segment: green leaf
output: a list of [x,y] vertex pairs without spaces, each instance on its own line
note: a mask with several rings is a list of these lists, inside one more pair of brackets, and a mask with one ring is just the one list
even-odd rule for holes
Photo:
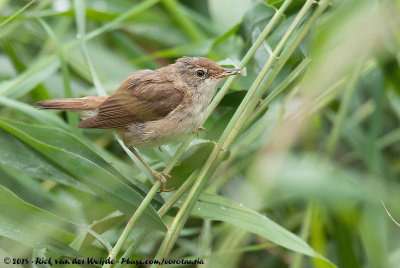
[[276,244],[291,250],[297,252],[329,262],[326,258],[316,252],[303,240],[296,235],[292,233],[266,217],[231,200],[218,195],[208,194],[202,194],[192,211],[192,215],[206,219],[222,221],[229,223],[265,238]]
[[97,94],[103,96],[107,95],[98,76],[94,66],[91,60],[90,59],[89,53],[86,44],[86,39],[85,35],[86,21],[85,13],[86,9],[85,2],[81,0],[76,0],[75,2],[74,0],[75,7],[76,25],[77,23],[78,34],[80,37],[81,43],[81,47],[89,68],[93,82],[97,91]]
[[238,90],[240,91],[236,91],[230,92],[224,96],[219,104],[219,106],[237,107],[244,98],[247,92],[246,90]]
[[224,32],[228,30],[234,26],[242,20],[242,18],[250,6],[251,0],[209,0],[209,10],[211,17],[214,22],[215,27],[220,31],[218,32]]
[[[56,165],[63,169],[68,170],[72,176],[78,179],[98,195],[106,200],[115,207],[127,215],[132,215],[143,199],[142,195],[136,190],[123,182],[124,178],[121,174],[93,151],[82,141],[78,138],[60,129],[40,126],[35,126],[5,119],[0,117],[0,127],[11,133],[41,153]],[[145,211],[142,220],[148,225],[160,230],[165,230],[165,225],[153,207],[149,206]]]
[[[57,70],[60,64],[56,55],[53,55],[48,57],[44,57],[31,66],[24,72],[12,80],[0,84],[0,96],[6,96],[12,98],[18,98],[26,94],[47,78]],[[137,15],[156,4],[160,0],[148,0],[136,5],[135,5],[130,8],[111,21],[96,29],[90,32],[86,36],[87,40],[91,39],[112,29],[118,24],[127,19]],[[79,44],[78,40],[73,40],[64,47],[66,53],[73,49]]]
[[[16,46],[7,41],[5,42],[4,43],[4,49],[7,53],[14,66],[18,72],[18,73],[22,72],[26,70],[26,62],[29,62],[25,59],[26,57],[21,50],[16,51]],[[36,100],[49,99],[50,97],[49,92],[48,94],[47,90],[43,84],[39,84],[37,87],[32,90],[32,96],[34,100]]]
[[57,70],[59,66],[59,62],[57,61],[55,56],[51,56],[42,59],[37,62],[31,67],[29,68],[20,75],[14,79],[10,81],[0,84],[0,96],[6,96],[12,98],[18,98],[28,93],[47,78],[51,75]]
[[[44,223],[59,228],[71,227],[71,223],[46,211],[31,205],[25,202],[19,198],[13,193],[3,186],[0,186],[0,207],[2,207],[2,213],[0,216],[0,235],[20,242],[28,246],[39,248],[52,240],[52,230],[41,228],[40,230],[39,226]],[[65,244],[64,248],[68,248]]]
[[[3,260],[7,257],[10,258],[14,257],[3,249],[1,247],[0,249],[0,259]],[[17,264],[11,264],[7,266],[10,268],[25,268],[21,265]]]
[[8,23],[21,13],[36,1],[34,0],[33,0],[29,2],[28,3],[13,14],[10,16],[0,24],[0,28],[7,24]]
[[185,153],[181,158],[179,166],[177,166],[170,171],[171,179],[168,180],[167,187],[173,188],[177,188],[189,177],[191,173],[204,163],[213,148],[214,144],[208,141],[204,141],[191,146]]
[[2,214],[0,214],[0,235],[19,242],[29,247],[38,249],[42,248],[46,248],[48,253],[57,254],[57,256],[84,257],[80,253],[67,245],[60,241],[70,240],[74,235],[66,231],[74,226],[84,228],[84,226],[71,222],[25,202],[5,187],[0,186],[0,207],[2,207]]
[[255,2],[244,16],[242,25],[244,32],[249,40],[251,37],[252,32],[253,34],[254,29],[258,29],[262,30],[262,29],[275,13],[275,9],[270,6],[269,6],[263,2],[257,2],[259,1]]
[[19,112],[30,118],[35,121],[44,125],[53,126],[62,128],[66,129],[68,127],[67,126],[59,117],[54,114],[47,111],[43,111],[22,102],[5,97],[0,97],[0,104],[6,106]]
[[183,56],[203,56],[207,54],[210,50],[215,40],[211,39],[210,40],[206,40],[188,44],[164,50],[158,51],[152,54],[146,55],[134,60],[134,63],[137,64],[158,58],[177,58]]
[[[97,221],[90,225],[90,229],[97,233],[101,233],[105,232],[115,226],[119,224],[120,224],[123,214],[117,211],[113,212],[113,213],[108,215],[102,219]],[[81,246],[84,247],[90,245],[95,238],[95,237],[91,235],[87,235],[90,233],[86,233],[84,236],[84,240],[83,238]]]
[[0,165],[11,167],[31,177],[54,181],[66,185],[76,188],[89,193],[93,192],[82,183],[78,181],[66,173],[57,168],[52,165],[42,157],[33,151],[26,145],[10,134],[2,129],[0,129]]
[[[60,43],[55,34],[49,25],[42,20],[38,20],[40,22],[55,45],[57,49],[57,53],[61,64],[61,68],[63,77],[63,81],[64,97],[68,98],[72,98],[73,96],[71,88],[70,74],[65,58],[62,47]],[[71,126],[77,125],[78,121],[78,115],[73,113],[69,111],[67,111],[67,115],[68,121],[69,122]],[[77,133],[80,131],[75,128],[74,127],[73,132]]]

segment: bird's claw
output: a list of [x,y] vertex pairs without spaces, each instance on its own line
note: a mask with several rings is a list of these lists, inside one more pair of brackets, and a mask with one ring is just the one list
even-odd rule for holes
[[199,131],[204,131],[208,134],[209,134],[207,130],[203,127],[200,127],[198,128],[191,133],[195,134],[198,138],[199,136]]
[[197,131],[204,131],[208,134],[209,134],[206,128],[202,127],[197,128]]
[[165,192],[169,192],[173,190],[174,190],[174,188],[166,189],[167,180],[171,178],[172,177],[168,174],[164,172],[160,172],[153,170],[152,173],[155,178],[161,183],[161,187],[158,193]]

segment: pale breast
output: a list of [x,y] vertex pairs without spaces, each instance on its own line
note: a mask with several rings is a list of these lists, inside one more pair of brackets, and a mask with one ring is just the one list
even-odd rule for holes
[[153,147],[172,142],[180,141],[196,129],[201,126],[205,118],[205,112],[215,92],[217,84],[213,85],[206,85],[202,88],[198,88],[184,103],[180,105],[165,117],[159,120],[142,123],[133,123],[128,127],[128,131],[124,133],[120,133],[125,143],[130,146],[141,147]]
[[173,112],[166,117],[160,120],[143,123],[134,123],[129,126],[127,132],[124,132],[122,137],[125,143],[130,146],[141,147],[153,147],[172,142],[179,141],[199,127],[203,121],[205,112],[195,113],[192,110],[184,112],[182,108],[180,111]]

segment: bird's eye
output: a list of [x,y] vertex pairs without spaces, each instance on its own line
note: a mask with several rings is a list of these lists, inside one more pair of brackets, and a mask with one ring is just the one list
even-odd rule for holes
[[205,74],[206,73],[202,70],[197,70],[197,76],[200,77],[204,76]]

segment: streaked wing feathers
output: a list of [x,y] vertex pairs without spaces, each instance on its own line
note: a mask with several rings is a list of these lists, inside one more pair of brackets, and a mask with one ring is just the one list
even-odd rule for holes
[[177,107],[182,101],[183,96],[182,92],[175,88],[172,82],[168,81],[163,81],[152,71],[147,70],[135,74],[127,78],[117,90],[106,100],[99,106],[97,115],[81,122],[79,128],[97,128],[102,129],[121,128],[125,128],[130,124],[136,122],[143,122],[161,119],[167,115]]

